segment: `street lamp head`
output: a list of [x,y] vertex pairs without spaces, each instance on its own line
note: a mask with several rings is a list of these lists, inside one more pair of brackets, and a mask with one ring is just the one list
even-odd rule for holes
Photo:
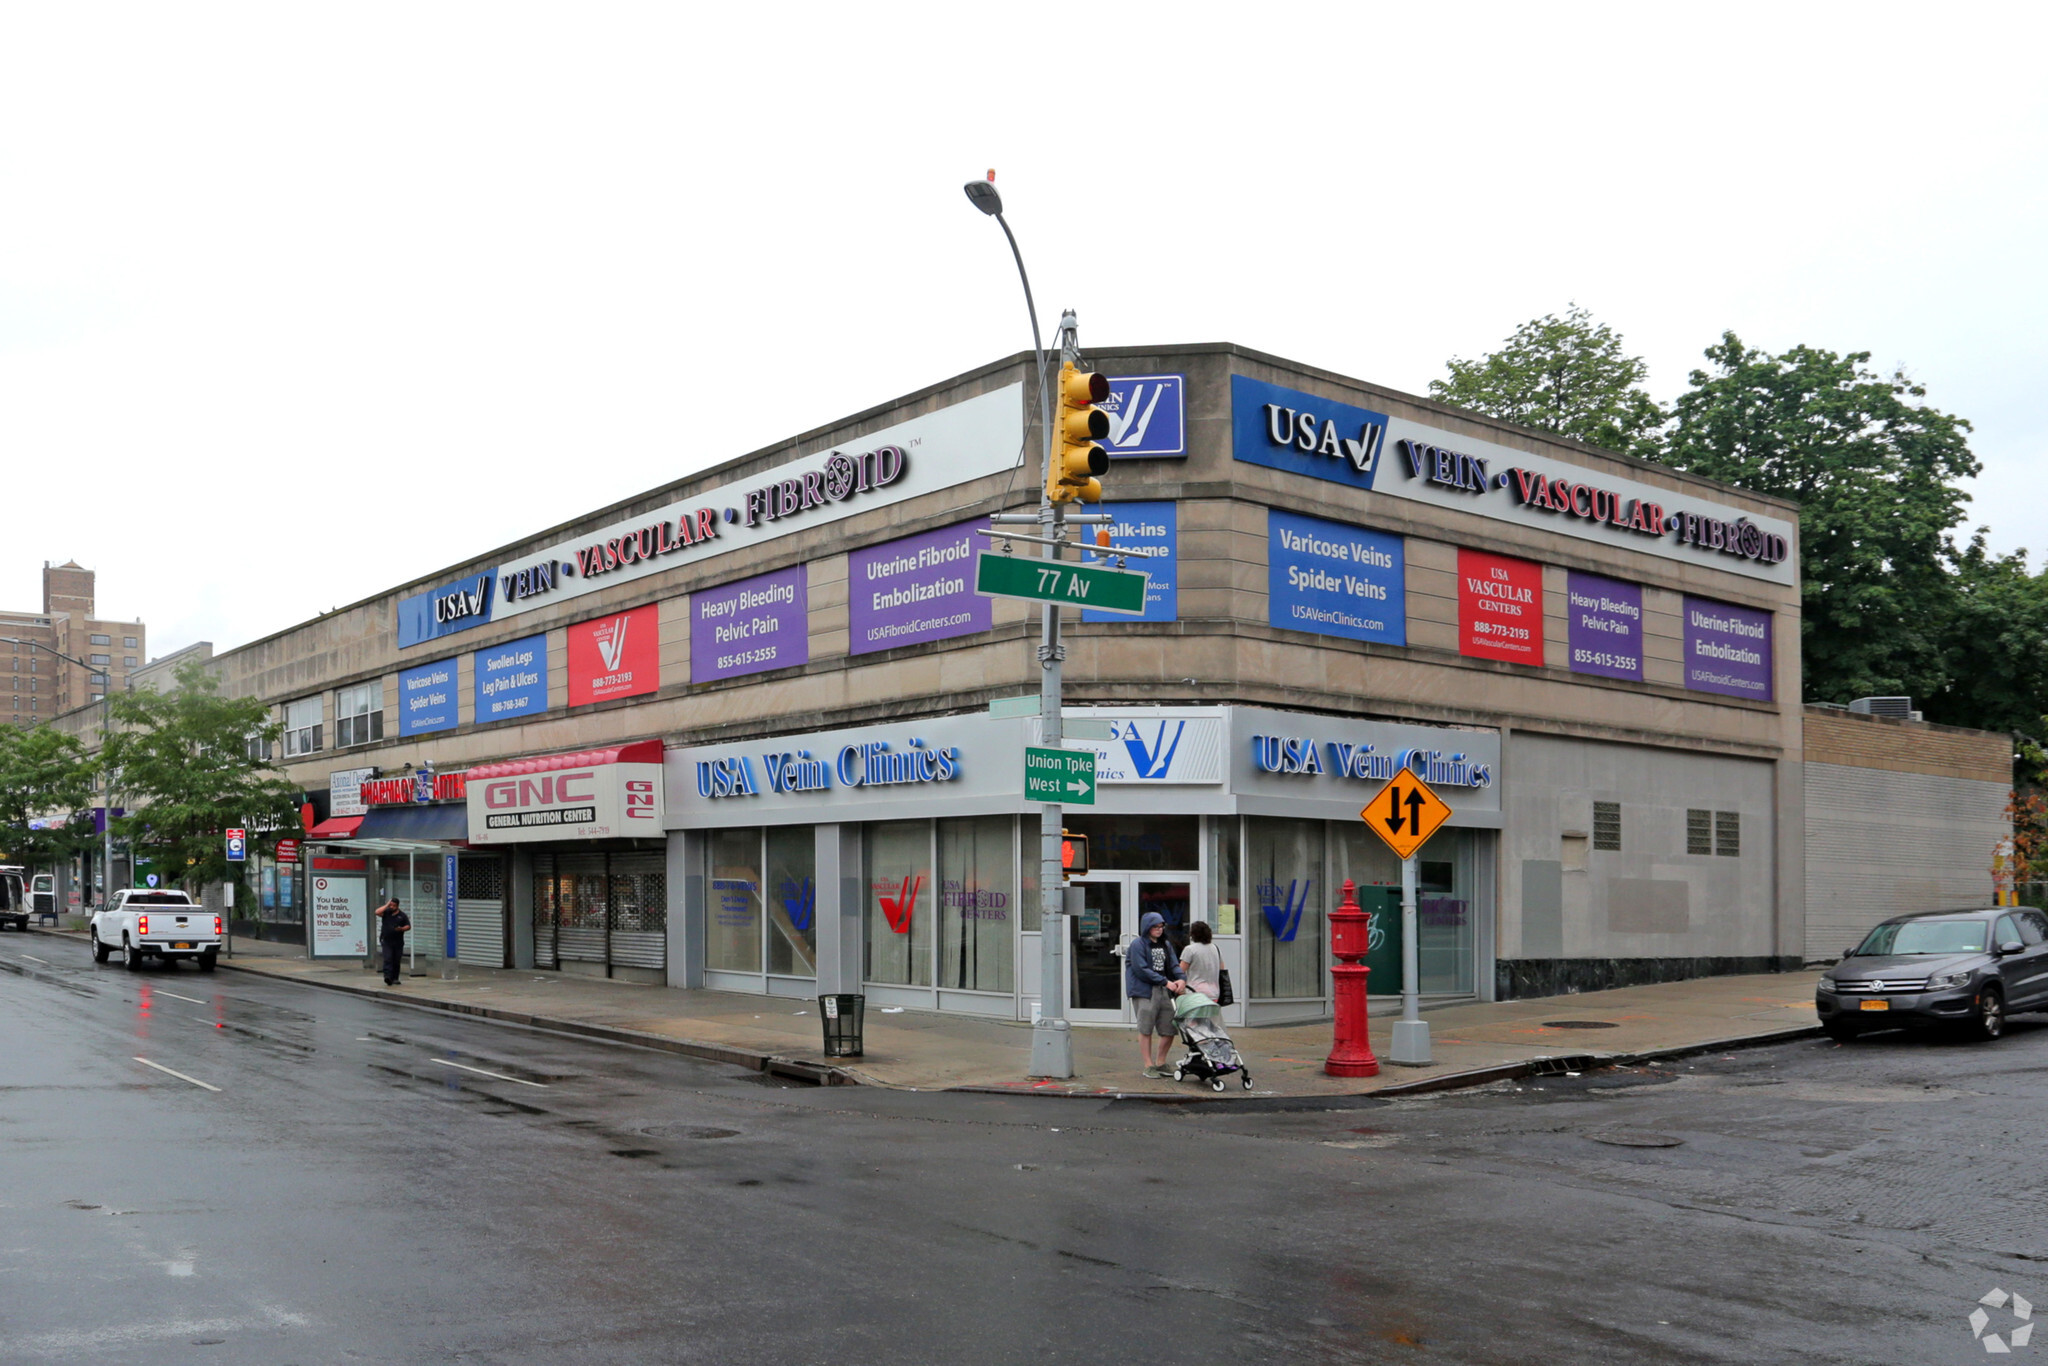
[[987,180],[967,182],[963,188],[971,203],[983,213],[993,216],[1001,215],[1003,207],[1001,197],[993,182],[993,170]]

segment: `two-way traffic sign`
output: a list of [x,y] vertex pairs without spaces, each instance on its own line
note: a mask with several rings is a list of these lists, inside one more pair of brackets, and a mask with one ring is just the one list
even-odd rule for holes
[[1094,752],[1028,745],[1025,749],[1024,798],[1033,802],[1093,805],[1096,800],[1096,756]]
[[1452,814],[1452,808],[1409,769],[1403,769],[1370,800],[1359,814],[1366,823],[1403,861],[1413,855]]

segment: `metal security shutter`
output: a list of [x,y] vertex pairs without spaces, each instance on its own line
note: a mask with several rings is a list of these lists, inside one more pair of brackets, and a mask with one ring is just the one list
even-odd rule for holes
[[558,913],[557,954],[560,961],[607,963],[606,922],[608,859],[601,853],[557,856]]
[[506,967],[504,940],[505,915],[504,894],[506,882],[504,862],[496,856],[465,855],[459,859],[457,897],[457,954],[459,962],[492,967]]
[[557,953],[558,885],[555,873],[555,858],[551,855],[536,855],[533,859],[533,913],[534,961],[537,968],[553,969],[560,967]]
[[663,970],[666,966],[666,858],[661,852],[611,855],[609,862],[610,912],[610,962],[617,965]]

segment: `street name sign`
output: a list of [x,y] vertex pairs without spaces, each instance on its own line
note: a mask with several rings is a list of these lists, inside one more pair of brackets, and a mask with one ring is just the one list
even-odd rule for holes
[[1093,805],[1096,800],[1096,757],[1094,752],[1028,745],[1025,750],[1024,797],[1033,802]]
[[1361,819],[1403,860],[1410,858],[1453,813],[1450,806],[1410,770],[1404,768],[1370,799],[1361,812]]
[[1148,575],[1143,572],[1111,569],[1097,566],[983,551],[977,557],[975,591],[978,595],[1013,597],[1137,616],[1144,612]]

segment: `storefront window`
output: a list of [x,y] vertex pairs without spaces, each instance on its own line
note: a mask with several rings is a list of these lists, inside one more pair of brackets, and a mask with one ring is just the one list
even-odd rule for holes
[[1014,818],[1009,815],[938,821],[940,948],[940,985],[948,988],[1008,993],[1013,990],[1012,966],[1013,918],[1016,901]]
[[713,831],[710,836],[710,885],[707,900],[706,967],[713,970],[758,973],[762,971],[762,830],[757,827]]
[[1208,818],[1209,858],[1208,862],[1210,921],[1213,933],[1226,935],[1242,933],[1245,928],[1240,900],[1239,861],[1239,822],[1236,816]]
[[931,986],[932,909],[937,890],[932,884],[930,822],[923,821],[870,823],[863,828],[868,889],[865,901],[865,978],[879,984]]
[[1424,846],[1419,859],[1417,905],[1419,990],[1424,993],[1469,994],[1473,991],[1473,972],[1476,953],[1476,930],[1472,884],[1474,832],[1442,831]]
[[1247,917],[1251,997],[1264,999],[1319,998],[1323,995],[1324,822],[1247,816],[1245,822]]
[[815,834],[812,826],[770,827],[766,835],[768,966],[769,973],[810,977],[816,977],[816,921]]
[[1199,817],[1189,816],[1135,815],[1069,815],[1064,816],[1064,829],[1089,836],[1092,868],[1103,870],[1142,871],[1186,871],[1199,867]]

